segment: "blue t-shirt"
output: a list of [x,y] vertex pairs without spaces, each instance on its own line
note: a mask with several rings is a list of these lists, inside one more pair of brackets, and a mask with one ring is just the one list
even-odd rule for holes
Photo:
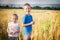
[[[25,24],[27,24],[33,21],[32,15],[25,14],[22,19],[22,22]],[[32,29],[32,25],[28,25],[30,26],[25,26],[23,29],[23,34],[26,34],[31,33]]]

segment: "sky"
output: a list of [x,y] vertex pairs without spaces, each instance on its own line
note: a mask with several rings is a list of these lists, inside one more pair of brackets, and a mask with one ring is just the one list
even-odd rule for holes
[[22,4],[26,3],[35,4],[60,4],[60,0],[0,0],[0,4]]

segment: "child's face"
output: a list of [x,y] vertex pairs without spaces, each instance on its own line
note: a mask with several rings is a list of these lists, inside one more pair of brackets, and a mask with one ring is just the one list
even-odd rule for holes
[[15,22],[17,21],[17,17],[13,15],[12,17],[12,21]]
[[31,7],[27,5],[25,7],[24,5],[24,10],[26,13],[30,13],[31,9]]

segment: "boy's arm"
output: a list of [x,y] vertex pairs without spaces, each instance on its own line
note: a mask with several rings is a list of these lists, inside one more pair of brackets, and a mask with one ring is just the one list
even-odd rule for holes
[[27,24],[22,23],[23,28],[25,26],[33,25],[35,23],[33,21]]

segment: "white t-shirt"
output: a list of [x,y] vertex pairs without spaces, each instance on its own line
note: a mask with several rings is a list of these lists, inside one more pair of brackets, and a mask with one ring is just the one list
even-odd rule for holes
[[[9,32],[18,32],[20,30],[20,26],[19,26],[18,22],[14,23],[13,22],[9,22],[8,24]],[[13,34],[8,34],[9,37],[18,37],[18,33],[14,33],[16,34],[11,35]]]

